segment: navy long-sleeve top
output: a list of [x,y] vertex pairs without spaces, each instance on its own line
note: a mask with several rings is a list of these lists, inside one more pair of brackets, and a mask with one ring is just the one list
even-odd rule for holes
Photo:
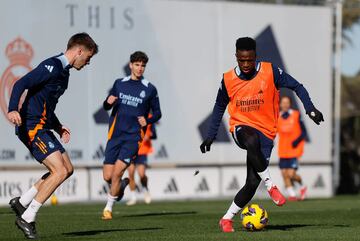
[[[274,82],[277,89],[284,88],[289,88],[295,92],[302,102],[307,113],[311,112],[314,108],[314,106],[307,91],[301,83],[300,83],[290,75],[285,72],[281,69],[275,66],[272,66],[274,78]],[[222,118],[230,99],[227,92],[225,84],[223,78],[220,87],[218,91],[216,101],[213,109],[211,121],[210,126],[208,130],[207,138],[212,140],[216,138],[217,132],[221,122]],[[235,67],[235,71],[240,79],[245,80],[251,81],[255,76],[260,68],[261,62],[257,62],[256,67],[253,73],[246,75],[240,71],[239,66]]]
[[[161,117],[161,112],[157,88],[144,78],[137,80],[132,80],[129,76],[124,78],[116,80],[108,96],[104,102],[104,109],[107,110],[113,108],[109,121],[109,133],[108,138],[119,137],[128,140],[128,139],[137,141],[141,139],[141,127],[138,121],[138,117],[143,116],[145,117],[148,124],[152,124],[158,121]],[[107,98],[111,95],[118,97],[117,101],[112,105],[107,103]],[[148,118],[150,110],[152,114],[150,118]]]
[[[64,93],[68,86],[70,65],[64,54],[59,54],[43,61],[34,69],[17,81],[13,87],[12,93],[10,98],[8,110],[10,112],[15,110],[20,112],[23,123],[21,127],[27,131],[34,130],[36,126],[41,129],[58,129],[61,125],[55,113],[56,106],[60,97]],[[20,99],[25,90],[27,90],[27,94],[20,111],[18,109]]]

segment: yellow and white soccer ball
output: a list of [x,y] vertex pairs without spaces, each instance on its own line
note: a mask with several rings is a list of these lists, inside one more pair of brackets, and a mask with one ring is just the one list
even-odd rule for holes
[[262,207],[257,204],[251,204],[242,209],[241,215],[242,223],[243,227],[249,231],[255,231],[262,230],[268,223],[268,214],[266,210]]

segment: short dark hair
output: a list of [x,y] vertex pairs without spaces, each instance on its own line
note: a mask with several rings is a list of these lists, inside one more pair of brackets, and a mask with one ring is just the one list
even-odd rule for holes
[[90,35],[84,32],[80,33],[78,33],[72,36],[69,40],[67,46],[67,50],[79,45],[83,46],[89,50],[93,52],[94,55],[98,53],[98,46],[95,42],[90,36]]
[[138,51],[134,52],[134,53],[130,55],[130,63],[138,62],[142,62],[146,64],[147,63],[149,59],[147,55],[143,52],[141,51]]
[[256,41],[253,39],[249,37],[241,37],[243,38],[238,38],[236,42],[236,50],[254,50],[256,53]]
[[281,95],[280,101],[281,103],[282,99],[286,98],[289,99],[290,104],[292,105],[292,98],[290,96],[284,95],[282,97]]

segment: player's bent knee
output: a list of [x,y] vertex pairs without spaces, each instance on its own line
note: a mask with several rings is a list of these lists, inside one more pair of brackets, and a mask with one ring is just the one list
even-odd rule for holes
[[111,183],[112,177],[111,175],[103,175],[103,178],[105,182],[110,183]]

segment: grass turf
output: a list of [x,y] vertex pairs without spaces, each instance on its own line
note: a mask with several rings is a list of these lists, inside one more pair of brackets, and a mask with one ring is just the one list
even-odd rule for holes
[[[113,220],[103,222],[100,218],[104,204],[71,204],[55,206],[47,206],[42,208],[37,219],[37,230],[41,240],[268,240],[328,240],[360,240],[360,196],[341,196],[330,199],[307,200],[303,202],[289,202],[283,207],[277,207],[269,201],[257,200],[253,202],[263,205],[269,214],[269,224],[265,230],[257,232],[248,232],[241,228],[238,216],[235,222],[235,233],[220,233],[217,222],[227,208],[230,201],[202,201],[170,202],[157,202],[150,205],[141,204],[129,207],[122,204],[117,204],[114,209]],[[24,239],[21,231],[16,228],[14,224],[15,217],[8,207],[1,207],[0,212],[0,240],[18,240]]]

